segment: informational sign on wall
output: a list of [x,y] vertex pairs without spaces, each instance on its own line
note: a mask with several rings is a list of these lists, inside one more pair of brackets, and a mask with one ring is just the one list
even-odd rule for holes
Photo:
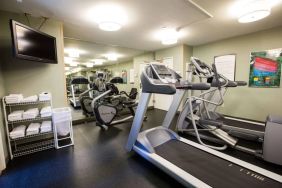
[[282,60],[282,48],[278,48],[280,49],[274,49],[256,52],[252,52],[250,56],[250,68],[249,83],[249,87],[266,87],[271,88],[280,87],[281,68]]
[[134,79],[135,73],[134,69],[130,69],[129,76],[129,83],[132,84],[134,83]]
[[222,74],[224,76],[230,80],[233,81],[235,80],[236,62],[236,56],[235,54],[232,54],[228,55],[217,56],[214,58],[214,62],[216,66],[218,73]]

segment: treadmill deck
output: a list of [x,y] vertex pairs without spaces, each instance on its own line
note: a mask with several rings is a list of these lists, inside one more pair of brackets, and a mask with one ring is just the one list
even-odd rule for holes
[[263,188],[268,187],[274,188],[275,187],[282,187],[282,184],[276,181],[261,175],[257,173],[218,157],[201,150],[177,140],[171,140],[155,148],[156,154],[169,161],[190,174],[204,182],[213,187],[232,187],[236,188],[249,187]]
[[223,119],[219,119],[221,120],[225,123],[224,124],[234,127],[240,128],[253,130],[263,132],[265,131],[265,126],[254,124],[245,122],[241,122],[234,120],[225,118]]

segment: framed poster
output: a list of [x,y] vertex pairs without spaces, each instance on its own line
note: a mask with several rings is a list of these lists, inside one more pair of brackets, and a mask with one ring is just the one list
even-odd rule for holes
[[280,49],[274,49],[256,52],[251,52],[250,57],[250,66],[249,83],[249,87],[253,87],[272,88],[276,88],[280,87],[281,68],[282,58],[282,48],[278,48]]
[[221,74],[227,78],[232,81],[235,81],[236,62],[236,55],[234,54],[230,54],[228,55],[216,56],[214,57],[214,61],[217,71]]

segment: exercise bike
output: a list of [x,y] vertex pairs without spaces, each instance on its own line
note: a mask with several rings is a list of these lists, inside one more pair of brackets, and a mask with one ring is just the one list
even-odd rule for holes
[[[131,119],[135,116],[134,108],[139,104],[135,101],[138,93],[136,88],[132,88],[129,94],[124,91],[119,92],[118,88],[115,85],[119,79],[115,78],[110,81],[111,82],[105,84],[106,91],[102,93],[94,98],[86,97],[81,96],[80,101],[81,99],[82,108],[84,115],[90,117],[94,116],[96,119],[96,125],[100,126],[103,130],[107,130],[109,126],[121,123]],[[115,120],[120,114],[120,113],[126,109],[129,109],[130,115],[126,117],[121,119]]]

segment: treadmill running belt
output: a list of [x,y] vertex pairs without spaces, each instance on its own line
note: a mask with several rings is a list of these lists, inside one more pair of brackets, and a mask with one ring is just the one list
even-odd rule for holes
[[263,176],[245,168],[225,160],[201,150],[177,140],[172,140],[155,148],[156,153],[162,157],[167,160],[204,182],[213,187],[231,188],[232,187],[236,188],[249,187],[247,188],[254,187],[259,188],[272,187],[270,188],[278,187],[282,187],[281,183],[271,179]]
[[224,124],[234,127],[242,128],[247,129],[258,131],[264,132],[265,130],[265,126],[253,124],[252,123],[242,122],[238,121],[225,118],[223,119],[219,119],[221,120],[225,123]]

